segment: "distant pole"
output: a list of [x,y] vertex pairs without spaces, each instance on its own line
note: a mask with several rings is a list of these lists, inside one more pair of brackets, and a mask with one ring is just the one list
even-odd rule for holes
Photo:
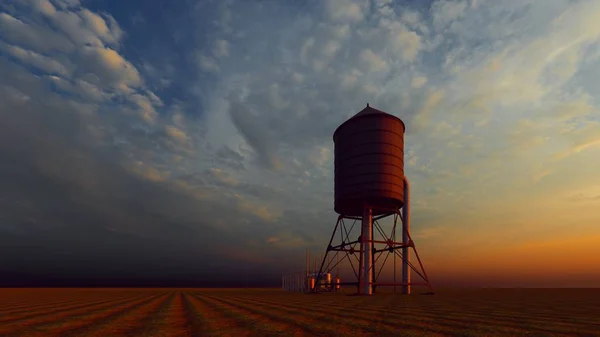
[[309,255],[308,246],[305,250],[305,267],[304,283],[303,287],[305,288],[305,291],[307,287],[308,289],[309,276],[310,272],[309,271]]
[[[372,277],[371,275],[373,286],[372,284],[371,290],[372,288],[372,293],[376,293],[376,274],[375,257],[375,253],[373,252],[371,254],[372,263],[371,266],[371,271]],[[371,240],[375,240],[374,233],[374,225],[372,221],[371,222],[371,227],[370,225],[371,234],[370,236]],[[371,245],[371,250],[373,251],[374,246],[373,242]]]
[[305,273],[308,278],[309,270],[309,257],[308,248],[306,248],[305,253]]
[[373,249],[372,234],[372,208],[365,205],[363,212],[362,225],[362,234],[361,232],[362,245],[361,243],[363,269],[362,276],[363,280],[361,292],[364,295],[371,295],[372,293],[372,260]]
[[319,260],[317,261],[322,262],[323,260],[323,254],[320,254],[319,256]]

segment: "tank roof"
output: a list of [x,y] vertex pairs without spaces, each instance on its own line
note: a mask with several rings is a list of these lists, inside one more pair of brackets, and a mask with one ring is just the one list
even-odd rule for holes
[[389,114],[380,110],[370,107],[369,103],[367,103],[367,106],[362,110],[356,114],[352,117],[350,119],[367,115],[378,114],[380,114],[389,115]]
[[393,115],[380,110],[376,109],[372,107],[367,102],[367,106],[356,114],[344,122],[335,130],[334,135],[333,135],[335,140],[335,135],[339,129],[340,129],[349,122],[359,118],[378,115],[383,117],[384,116],[388,116],[396,119],[400,121],[401,122],[404,129],[405,131],[405,125],[403,121],[399,118]]

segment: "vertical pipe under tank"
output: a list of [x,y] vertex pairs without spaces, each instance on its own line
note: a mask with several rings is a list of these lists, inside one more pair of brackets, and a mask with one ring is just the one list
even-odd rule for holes
[[404,180],[404,204],[402,209],[403,213],[403,222],[402,241],[403,245],[402,252],[403,259],[402,266],[402,294],[408,295],[411,293],[409,259],[410,260],[408,243],[409,245],[410,221],[410,186],[408,180],[405,175]]
[[372,210],[369,206],[365,206],[363,211],[362,224],[362,231],[361,235],[362,241],[362,254],[363,270],[362,274],[363,280],[361,294],[366,295],[372,295],[372,271],[371,273],[372,265],[372,250],[373,246],[372,239]]
[[[372,259],[371,268],[371,274],[372,282],[374,283],[376,282],[375,263],[375,254],[376,253],[372,252],[371,255],[371,261]],[[371,227],[370,225],[371,231],[371,240],[375,240],[374,233],[374,226],[371,220]],[[372,285],[372,293],[376,292],[376,284]],[[373,251],[374,246],[374,244],[371,245],[371,250]]]

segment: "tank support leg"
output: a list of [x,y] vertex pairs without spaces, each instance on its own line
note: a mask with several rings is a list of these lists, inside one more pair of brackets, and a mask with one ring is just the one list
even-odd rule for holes
[[333,241],[334,237],[343,218],[342,216],[339,216],[333,231],[321,263],[315,282],[315,286],[313,286],[311,290],[312,292],[316,292],[317,290],[317,286],[319,283],[322,277],[323,268],[328,254],[331,249],[331,245]]

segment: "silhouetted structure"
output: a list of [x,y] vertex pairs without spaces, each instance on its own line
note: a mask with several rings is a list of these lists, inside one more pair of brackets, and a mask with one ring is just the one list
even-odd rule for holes
[[[320,278],[328,273],[342,261],[349,261],[355,274],[357,282],[341,282],[340,285],[357,285],[359,294],[371,295],[377,286],[402,286],[403,294],[410,294],[412,285],[423,285],[432,288],[410,235],[410,191],[408,181],[404,174],[404,140],[405,124],[399,118],[371,107],[367,103],[367,107],[340,125],[333,134],[335,149],[335,197],[334,208],[339,216],[319,269],[315,283],[320,284]],[[376,282],[390,254],[394,255],[394,280],[390,283]],[[390,216],[395,217],[391,233],[386,233],[377,221]],[[355,239],[352,235],[353,224],[349,231],[344,220],[361,221],[360,235]],[[402,259],[402,282],[396,282],[396,255]],[[396,242],[396,225],[399,217],[402,222],[402,242]],[[419,264],[419,269],[410,262],[409,247],[414,251]],[[418,274],[423,281],[418,283],[411,282],[410,275],[411,270]],[[377,273],[375,266],[382,255],[386,255]],[[333,259],[327,257],[331,252],[335,252],[337,262],[333,264]],[[339,243],[333,244],[338,232],[341,239]],[[319,287],[311,286],[313,292],[319,291]],[[338,253],[344,253],[344,258],[338,258]],[[374,228],[379,234],[380,238],[375,237]],[[353,265],[358,261],[358,269]]]

